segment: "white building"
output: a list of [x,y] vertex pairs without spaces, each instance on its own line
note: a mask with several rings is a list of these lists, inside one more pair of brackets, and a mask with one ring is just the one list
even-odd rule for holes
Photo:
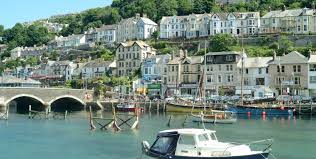
[[157,30],[157,24],[145,16],[141,17],[140,18],[140,14],[136,14],[136,15],[137,16],[126,19],[121,20],[117,25],[117,35],[116,33],[117,38],[117,42],[124,42],[128,40],[141,40],[145,39],[150,38],[152,33],[156,30]]
[[308,83],[309,95],[312,96],[316,96],[316,56],[315,54],[311,54],[308,62],[308,72],[309,70],[308,74],[309,78],[308,76]]
[[72,35],[65,37],[62,36],[58,37],[56,36],[54,41],[53,39],[54,47],[59,48],[65,48],[78,47],[78,46],[86,44],[86,36],[83,34],[79,34],[81,35]]
[[[269,87],[270,79],[268,65],[273,59],[273,57],[247,57],[244,59],[244,63],[242,66],[242,61],[239,61],[238,65],[237,66],[239,69],[240,76],[239,76],[241,79],[241,73],[242,73],[241,69],[243,68],[244,83],[243,84],[243,94],[246,95],[250,95],[254,97],[273,97],[273,92]],[[240,94],[241,93],[241,89],[240,84],[236,88],[236,94]]]
[[116,25],[103,25],[102,27],[98,28],[95,29],[96,35],[96,41],[99,42],[107,43],[111,44],[115,42],[116,42],[116,29],[117,31]]
[[43,46],[25,47],[17,47],[10,51],[11,58],[13,59],[20,58],[37,57],[41,56],[43,53],[47,51],[47,46],[43,45]]
[[53,23],[48,21],[44,21],[42,25],[47,28],[49,32],[57,33],[59,32],[64,28],[70,26],[67,24]]
[[82,78],[87,79],[97,77],[101,77],[108,74],[111,74],[111,72],[114,66],[115,66],[114,63],[116,62],[108,61],[104,61],[100,59],[92,61],[91,61],[87,63],[83,66],[81,72],[82,70]]
[[222,33],[226,33],[236,35],[251,35],[259,33],[260,21],[260,12],[235,12],[233,13],[228,13],[196,14],[192,14],[185,16],[176,16],[162,17],[160,24],[160,39],[181,38],[195,38],[208,36],[217,34]]

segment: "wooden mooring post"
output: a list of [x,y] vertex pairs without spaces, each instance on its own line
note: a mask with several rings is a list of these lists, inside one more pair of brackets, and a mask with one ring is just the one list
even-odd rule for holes
[[151,108],[152,104],[151,106],[152,103],[150,99],[149,101],[149,111],[151,111]]
[[160,100],[158,100],[157,103],[157,115],[159,112],[159,108],[160,110],[159,106],[160,108]]
[[163,112],[166,112],[166,101],[164,101],[163,110]]

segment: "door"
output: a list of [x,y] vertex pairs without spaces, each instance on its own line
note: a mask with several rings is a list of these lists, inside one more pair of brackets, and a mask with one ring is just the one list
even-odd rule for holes
[[190,135],[180,135],[180,137],[179,137],[176,151],[175,155],[178,156],[197,156],[197,151],[196,144],[194,136]]

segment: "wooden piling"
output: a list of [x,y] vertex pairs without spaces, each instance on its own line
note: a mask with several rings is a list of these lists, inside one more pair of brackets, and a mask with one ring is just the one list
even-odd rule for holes
[[149,100],[149,111],[151,111],[151,100]]
[[160,101],[158,99],[157,104],[157,115],[159,113]]
[[171,114],[169,117],[169,119],[167,125],[169,128],[170,126],[171,118]]
[[31,110],[31,105],[29,105],[29,120],[31,117],[31,112],[32,108]]
[[95,130],[96,128],[96,127],[93,122],[92,111],[92,109],[90,105],[89,108],[89,116],[90,126],[90,130]]
[[68,118],[67,117],[68,111],[66,110],[64,115],[64,119]]
[[163,110],[163,112],[166,112],[166,101],[164,101]]

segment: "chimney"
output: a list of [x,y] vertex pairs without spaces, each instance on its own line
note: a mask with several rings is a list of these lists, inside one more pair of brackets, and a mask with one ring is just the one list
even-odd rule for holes
[[147,18],[147,14],[145,13],[144,12],[142,17]]
[[273,61],[276,60],[276,51],[274,49],[273,56]]
[[175,59],[174,58],[174,51],[172,51],[171,60]]
[[140,13],[136,13],[135,17],[137,18],[135,19],[139,19],[140,17]]
[[267,7],[269,8],[269,12],[273,11],[272,10],[271,6]]
[[184,58],[188,57],[188,51],[186,50],[184,50]]
[[287,9],[285,5],[283,5],[283,9],[281,10],[285,11]]

